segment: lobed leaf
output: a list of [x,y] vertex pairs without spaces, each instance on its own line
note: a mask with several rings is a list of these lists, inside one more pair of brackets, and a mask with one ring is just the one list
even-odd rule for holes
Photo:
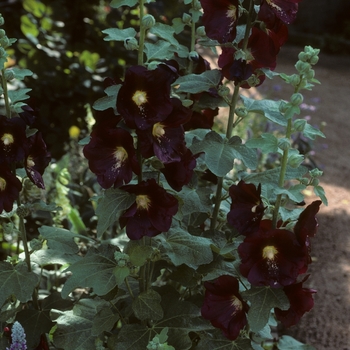
[[142,321],[147,320],[152,320],[157,321],[163,318],[163,310],[160,304],[161,296],[157,292],[152,289],[149,289],[139,294],[134,301],[133,299],[132,308],[137,318]]

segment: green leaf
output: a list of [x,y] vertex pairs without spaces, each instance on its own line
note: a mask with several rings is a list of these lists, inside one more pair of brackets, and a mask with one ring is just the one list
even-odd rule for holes
[[124,29],[113,28],[109,28],[101,31],[103,33],[108,35],[103,39],[106,41],[123,41],[128,38],[133,37],[135,37],[137,33],[135,29],[131,27]]
[[263,329],[268,322],[271,310],[271,309],[275,308],[279,308],[282,310],[287,310],[290,306],[288,298],[283,291],[284,290],[279,288],[261,287],[252,287],[251,289],[246,291],[242,292],[242,296],[250,301],[251,306],[248,312],[248,322],[252,331],[254,332],[258,332]]
[[118,8],[122,6],[127,6],[131,7],[135,6],[138,2],[138,0],[112,0],[110,4],[111,7],[114,8]]
[[235,341],[231,341],[223,336],[221,332],[216,331],[214,332],[210,332],[210,334],[207,333],[202,335],[197,347],[202,350],[252,350],[254,349],[251,344],[251,340],[246,338],[239,338]]
[[109,244],[107,245],[101,245],[98,249],[94,248],[90,248],[84,258],[73,264],[67,269],[64,271],[72,273],[62,288],[62,297],[66,299],[71,291],[78,287],[92,287],[94,291],[97,295],[105,295],[117,285],[123,282],[125,277],[129,274],[129,269],[126,267],[119,267],[114,257],[114,253],[119,249],[115,246]]
[[136,196],[127,192],[123,191],[119,189],[107,189],[104,193],[103,197],[98,201],[96,211],[96,215],[98,216],[97,233],[99,239],[105,231],[117,220],[118,220],[123,210],[128,209],[135,201]]
[[277,195],[279,194],[283,194],[287,196],[293,201],[296,203],[299,203],[303,201],[304,199],[304,195],[300,192],[303,191],[306,187],[306,186],[301,184],[297,184],[297,185],[292,186],[288,189],[282,188],[275,188],[275,190],[274,190]]
[[193,236],[180,228],[173,228],[167,233],[156,237],[160,242],[162,246],[162,253],[168,257],[175,266],[179,266],[185,264],[194,269],[200,265],[210,263],[213,259],[213,255],[210,247],[211,241],[207,238],[197,236]]
[[96,70],[97,64],[100,59],[100,55],[99,54],[95,52],[91,52],[87,50],[83,50],[79,56],[79,62],[83,64],[87,67],[94,71]]
[[107,110],[105,109],[111,108],[115,110],[116,110],[116,101],[119,90],[121,86],[121,84],[117,84],[119,85],[113,85],[109,87],[107,87],[104,91],[107,95],[95,101],[93,105],[93,109],[100,111]]
[[42,250],[35,251],[32,255],[31,261],[35,263],[42,267],[53,264],[62,265],[70,264],[78,261],[82,259],[82,257],[76,254],[68,254],[57,249],[58,250],[52,249],[40,249]]
[[33,37],[35,38],[39,35],[39,31],[36,24],[33,23],[27,15],[22,15],[20,19],[21,19],[21,30],[24,35],[28,37]]
[[139,245],[139,242],[130,240],[124,250],[124,253],[128,254],[130,259],[131,264],[135,266],[143,266],[146,262],[152,255],[153,253],[153,249],[151,246]]
[[207,133],[203,141],[195,143],[190,147],[191,151],[194,153],[205,152],[205,161],[210,171],[214,173],[217,176],[222,177],[232,170],[234,161],[234,159],[241,159],[245,165],[251,169],[255,169],[257,165],[257,159],[256,152],[252,149],[250,149],[244,145],[242,145],[239,137],[235,136],[228,140],[212,130],[211,132]]
[[3,305],[7,298],[13,295],[19,300],[24,303],[31,300],[33,291],[36,286],[39,282],[39,276],[33,272],[29,272],[26,264],[24,261],[20,261],[14,268],[10,263],[0,261],[0,266],[0,307]]
[[243,100],[244,105],[247,109],[248,112],[255,112],[261,114],[263,114],[266,118],[275,123],[282,126],[287,126],[287,119],[283,116],[279,110],[279,107],[282,101],[267,100],[269,99],[258,100],[252,99],[241,95],[241,99]]
[[281,350],[316,350],[313,346],[301,343],[292,337],[287,335],[283,335],[279,340],[277,344],[277,348]]
[[39,345],[41,334],[49,333],[51,329],[54,325],[50,318],[50,310],[45,310],[41,311],[33,309],[24,309],[17,314],[16,319],[23,327],[25,331],[26,335],[27,345],[29,349],[34,349]]
[[247,140],[248,141],[244,144],[249,148],[259,148],[265,154],[278,152],[278,139],[272,134],[267,133],[263,133],[260,137]]
[[23,80],[25,77],[33,75],[33,73],[32,71],[28,69],[16,68],[11,68],[11,69],[14,73],[15,74],[15,78],[19,80]]
[[148,31],[156,36],[161,38],[167,41],[176,47],[180,46],[179,45],[178,41],[174,38],[174,35],[175,31],[173,27],[169,25],[163,24],[158,22]]
[[319,129],[315,128],[309,124],[307,123],[306,122],[304,130],[302,132],[304,136],[310,138],[308,139],[314,140],[317,136],[325,138],[326,137]]
[[184,186],[181,191],[177,194],[181,199],[183,203],[182,207],[181,205],[181,210],[184,215],[188,215],[192,213],[199,213],[197,212],[205,213],[210,212],[211,208],[211,206],[210,205],[206,205],[202,201],[197,190],[197,189]]
[[216,69],[208,70],[201,74],[191,74],[184,76],[179,77],[172,85],[176,87],[178,84],[177,92],[186,92],[195,94],[200,92],[207,91],[212,88],[216,88],[222,79],[221,72]]
[[327,198],[325,194],[325,192],[322,186],[318,185],[316,186],[314,186],[314,193],[318,196],[319,196],[323,203],[327,206],[328,206],[328,202]]
[[172,26],[175,32],[175,34],[179,34],[180,33],[184,30],[185,26],[185,23],[183,22],[181,18],[176,18],[172,19]]
[[27,11],[31,13],[35,16],[39,18],[43,17],[46,11],[46,7],[41,1],[33,0],[24,0],[23,4],[23,8]]
[[11,101],[11,104],[15,104],[17,102],[22,101],[29,98],[31,96],[27,95],[27,92],[31,91],[33,89],[25,88],[21,88],[17,90],[10,90],[8,91],[8,95]]
[[[271,169],[258,173],[251,173],[253,174],[243,173],[241,174],[241,178],[246,182],[253,183],[257,185],[260,183],[271,184],[278,184],[279,175],[281,170],[280,166],[275,168]],[[308,170],[305,166],[299,166],[298,168],[294,168],[287,166],[286,174],[285,176],[285,180],[289,180],[299,178],[306,174]]]
[[143,350],[147,349],[147,344],[149,343],[150,335],[150,330],[145,326],[137,324],[124,324],[120,330],[117,336],[110,338],[108,342],[108,348],[112,349],[125,350]]
[[111,331],[115,324],[119,319],[119,315],[115,313],[111,310],[109,306],[105,308],[103,308],[97,312],[93,319],[92,330],[91,328],[92,335],[97,336],[103,333],[103,332],[107,332]]
[[153,320],[157,321],[163,318],[163,311],[161,305],[160,306],[161,296],[152,289],[148,289],[138,295],[136,299],[134,299],[132,304],[132,308],[137,318],[142,321],[147,320]]
[[145,43],[145,51],[147,58],[147,62],[149,62],[153,60],[164,60],[172,58],[173,55],[176,50],[174,46],[172,46],[169,42],[162,40],[160,40],[155,43]]

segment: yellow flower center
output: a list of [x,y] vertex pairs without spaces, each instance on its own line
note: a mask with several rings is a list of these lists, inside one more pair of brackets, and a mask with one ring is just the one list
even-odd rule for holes
[[128,154],[126,150],[122,147],[117,146],[116,151],[114,153],[114,158],[115,158],[117,162],[116,166],[117,168],[120,167],[123,162],[128,158]]
[[0,191],[4,191],[6,187],[6,180],[4,178],[0,177]]
[[262,254],[264,259],[273,260],[274,260],[276,255],[278,254],[278,250],[273,246],[266,246],[265,248],[264,246],[263,252]]
[[140,209],[145,209],[147,210],[150,206],[151,202],[150,198],[146,195],[138,195],[137,197],[136,195],[136,200],[137,208]]
[[154,137],[158,138],[162,137],[165,133],[164,126],[161,124],[159,123],[155,123],[157,124],[154,124],[153,128],[152,133]]
[[132,98],[132,99],[137,106],[139,107],[143,105],[143,104],[147,102],[147,96],[146,92],[139,90],[137,90],[134,94]]
[[237,17],[236,19],[236,6],[232,5],[230,5],[227,10],[226,15],[228,18],[232,18],[234,22],[235,20],[236,22]]
[[35,163],[32,157],[30,155],[27,159],[27,167],[30,168],[36,165],[35,164]]
[[7,146],[13,143],[14,142],[14,138],[12,134],[6,133],[1,137],[1,141],[5,144],[3,145]]
[[231,316],[233,316],[243,308],[242,302],[235,296],[232,296],[231,301],[231,306],[235,307],[234,308],[233,312],[232,312]]

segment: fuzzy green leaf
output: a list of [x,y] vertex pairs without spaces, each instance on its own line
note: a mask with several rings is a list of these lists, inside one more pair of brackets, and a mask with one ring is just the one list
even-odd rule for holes
[[304,136],[312,140],[314,140],[317,136],[325,138],[325,137],[324,133],[319,130],[320,129],[315,128],[309,124],[307,123],[306,122],[304,130],[302,132]]
[[109,87],[107,87],[104,91],[107,95],[95,101],[93,105],[93,109],[100,111],[107,110],[105,109],[111,108],[115,110],[116,110],[116,101],[119,90],[121,86],[121,84],[117,84],[119,85],[113,85]]
[[142,325],[136,324],[125,324],[120,330],[117,336],[113,336],[109,339],[108,344],[110,349],[127,350],[143,350],[147,349],[147,345],[149,341],[150,337],[150,331],[148,327]]
[[191,74],[184,76],[178,78],[172,85],[176,87],[178,84],[177,92],[186,92],[195,94],[200,92],[207,91],[212,88],[216,88],[220,82],[222,77],[221,76],[221,71],[214,69],[212,70],[208,70],[201,74]]
[[123,29],[113,28],[109,28],[101,31],[103,33],[108,35],[103,39],[106,41],[123,41],[128,38],[133,37],[135,37],[137,33],[135,29],[130,27],[130,28]]
[[163,318],[163,312],[162,308],[160,304],[161,298],[159,294],[152,289],[148,289],[138,295],[136,299],[134,299],[132,304],[132,308],[137,318],[142,321],[147,320],[153,320],[157,321]]
[[13,295],[19,300],[24,303],[31,300],[33,291],[39,281],[39,276],[33,272],[29,272],[27,266],[25,262],[21,261],[14,267],[10,263],[4,262],[0,262],[0,307],[3,305],[7,298]]
[[97,233],[99,239],[105,231],[118,219],[122,212],[124,210],[128,209],[135,201],[136,196],[127,192],[123,191],[119,189],[107,189],[104,193],[103,197],[99,200],[96,211],[96,215],[98,216]]
[[179,45],[178,41],[174,38],[174,34],[175,32],[174,28],[169,25],[163,24],[158,22],[150,29],[150,33],[151,33],[167,41],[171,44],[176,47],[180,46]]
[[244,105],[247,109],[248,112],[254,112],[265,115],[266,118],[275,123],[279,125],[286,126],[287,124],[287,119],[283,116],[279,110],[279,107],[282,101],[267,100],[269,99],[258,100],[252,99],[241,95]]
[[135,266],[143,266],[146,262],[151,256],[153,252],[153,248],[151,246],[139,245],[139,242],[130,240],[124,250],[124,253],[128,254],[130,259],[131,264]]
[[278,152],[278,140],[274,135],[267,133],[263,133],[260,137],[247,140],[248,141],[244,144],[249,148],[259,148],[265,154]]
[[66,299],[71,291],[78,287],[92,287],[97,295],[105,295],[117,285],[123,282],[124,278],[129,274],[129,269],[126,267],[119,267],[114,257],[114,253],[118,250],[116,246],[108,245],[101,245],[98,249],[94,248],[90,248],[90,249],[84,258],[73,264],[65,271],[70,271],[72,274],[65,283],[62,290],[62,297]]
[[297,185],[292,186],[288,189],[282,188],[275,188],[275,192],[278,196],[278,194],[283,194],[287,196],[293,201],[296,203],[302,202],[304,199],[304,195],[300,192],[303,191],[306,187],[306,186],[301,184],[297,184]]
[[207,238],[197,236],[193,236],[180,228],[173,228],[166,234],[157,236],[157,238],[160,242],[162,246],[162,253],[168,257],[175,266],[185,264],[194,269],[200,265],[210,263],[213,259],[213,255],[210,247],[211,241]]
[[17,90],[9,90],[8,93],[9,98],[12,104],[14,104],[17,102],[22,101],[29,98],[31,96],[27,95],[27,92],[31,91],[33,89],[25,88],[21,88]]
[[14,68],[10,69],[13,71],[17,80],[23,80],[25,77],[30,76],[34,73],[30,70],[28,69]]
[[92,335],[98,336],[100,334],[104,332],[108,332],[112,329],[115,324],[119,319],[119,315],[115,313],[108,307],[107,308],[103,308],[99,311],[97,313],[94,317],[93,319],[92,330]]
[[112,0],[110,4],[111,7],[114,8],[118,8],[122,6],[127,6],[131,7],[135,6],[138,2],[138,0]]
[[263,329],[268,322],[271,310],[271,309],[275,308],[279,308],[282,310],[287,310],[290,306],[288,298],[285,294],[282,289],[278,288],[262,287],[252,287],[251,289],[246,291],[242,292],[242,296],[250,301],[251,306],[248,312],[248,322],[252,331],[254,332],[258,332]]
[[322,186],[318,185],[316,186],[314,186],[314,193],[318,196],[319,196],[323,203],[327,206],[328,206],[328,202],[327,198],[325,194],[325,192]]
[[303,344],[292,337],[287,335],[283,335],[279,340],[277,344],[277,348],[281,350],[317,350],[312,346],[307,344]]
[[173,56],[174,52],[176,52],[176,48],[173,46],[168,42],[163,40],[160,40],[155,43],[145,43],[145,51],[147,58],[147,62],[149,62],[153,60],[157,60],[157,61],[169,59]]

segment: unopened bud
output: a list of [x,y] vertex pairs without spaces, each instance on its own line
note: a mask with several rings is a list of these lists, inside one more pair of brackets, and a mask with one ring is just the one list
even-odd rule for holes
[[138,42],[136,38],[132,37],[131,37],[124,39],[124,47],[128,50],[132,51],[133,50],[138,50],[139,48]]
[[184,13],[182,17],[182,22],[186,24],[190,24],[192,20],[192,19],[191,15],[190,15],[186,13]]
[[5,23],[5,21],[2,15],[0,13],[0,26],[4,25]]
[[196,34],[199,36],[206,36],[206,34],[205,27],[203,26],[201,26],[196,29]]
[[310,170],[309,173],[311,177],[316,178],[322,176],[323,172],[324,171],[322,171],[317,168]]
[[6,51],[3,47],[0,47],[0,58],[4,58],[8,56],[7,52]]
[[4,38],[2,37],[6,36],[6,34],[5,30],[1,29],[0,30],[0,38]]
[[279,110],[282,114],[286,113],[290,106],[291,105],[284,101],[281,101],[279,106]]
[[114,258],[117,263],[117,264],[119,267],[123,267],[127,266],[130,261],[129,255],[118,251],[114,253]]
[[319,184],[319,179],[315,178],[314,178],[310,181],[310,185],[313,186],[318,186]]
[[199,55],[196,51],[192,51],[188,54],[190,55],[188,56],[191,61],[196,61],[194,62],[198,61],[199,57]]
[[281,150],[285,151],[289,149],[290,149],[290,142],[289,140],[285,138],[281,138],[278,142],[278,146]]
[[152,28],[155,24],[156,23],[155,19],[152,15],[148,14],[146,14],[142,19],[142,25],[147,29],[148,29]]
[[310,63],[301,61],[299,60],[296,64],[295,66],[299,73],[304,74],[310,70],[311,68],[311,67]]
[[312,80],[313,79],[315,75],[315,71],[312,69],[310,69],[305,75],[305,76],[308,80]]
[[194,0],[193,3],[192,7],[193,7],[194,10],[199,11],[203,8],[202,7],[200,1],[196,0]]
[[318,63],[319,57],[316,55],[315,55],[311,57],[309,61],[311,65],[314,65]]
[[291,167],[295,168],[299,167],[304,160],[304,156],[300,154],[293,154],[289,157],[288,162],[288,163]]
[[306,185],[306,186],[309,185],[309,179],[307,178],[299,178],[301,179],[297,179],[299,180],[301,184]]
[[309,53],[304,52],[300,52],[298,56],[298,59],[304,62],[307,62],[310,58],[311,57]]
[[227,86],[221,85],[220,85],[218,89],[218,92],[219,96],[224,97],[228,96],[230,94],[230,90]]
[[7,69],[5,72],[4,76],[5,76],[6,81],[10,81],[14,79],[15,78],[15,74],[13,70],[11,69]]
[[291,74],[290,81],[291,85],[295,87],[299,85],[300,83],[300,76],[297,74],[293,74],[292,76]]
[[248,112],[246,108],[242,107],[238,108],[236,108],[235,111],[235,113],[238,117],[243,118],[247,116],[248,114]]
[[300,132],[302,132],[304,130],[307,123],[306,120],[302,119],[296,119],[294,122],[294,130]]
[[299,106],[303,101],[303,95],[299,93],[294,93],[291,97],[291,104],[294,106]]
[[1,38],[0,40],[0,44],[4,49],[5,47],[5,49],[11,45],[10,42],[9,38],[6,36],[5,36]]

